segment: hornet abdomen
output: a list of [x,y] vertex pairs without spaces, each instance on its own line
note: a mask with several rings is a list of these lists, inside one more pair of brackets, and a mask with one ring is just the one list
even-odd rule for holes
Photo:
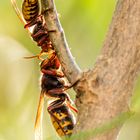
[[72,134],[75,123],[74,121],[74,117],[71,112],[69,108],[64,104],[63,105],[57,108],[53,109],[49,111],[52,123],[56,131],[60,137],[65,136],[70,136]]
[[22,6],[22,10],[23,16],[26,22],[28,23],[32,21],[34,19],[39,15],[39,1],[37,0],[24,0]]

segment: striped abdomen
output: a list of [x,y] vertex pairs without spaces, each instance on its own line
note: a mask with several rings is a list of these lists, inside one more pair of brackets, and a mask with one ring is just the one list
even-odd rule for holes
[[38,0],[24,0],[22,6],[22,10],[23,16],[27,23],[31,22],[32,20],[36,18],[39,14],[39,4]]
[[60,107],[55,109],[54,109],[50,111],[50,115],[51,117],[52,123],[55,129],[60,137],[65,136],[70,136],[72,134],[75,123],[74,125],[74,119],[72,113],[68,107],[64,104]]

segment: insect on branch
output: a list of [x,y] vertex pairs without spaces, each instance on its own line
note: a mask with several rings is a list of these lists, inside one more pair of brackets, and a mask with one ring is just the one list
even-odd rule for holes
[[59,59],[62,66],[62,69],[65,75],[71,84],[73,84],[81,77],[81,73],[82,73],[79,67],[76,63],[74,58],[71,53],[67,43],[63,29],[58,18],[58,14],[54,3],[54,0],[41,0],[42,12],[44,13],[45,21],[46,21],[48,30],[53,31],[54,31],[49,34],[53,45],[57,53]]

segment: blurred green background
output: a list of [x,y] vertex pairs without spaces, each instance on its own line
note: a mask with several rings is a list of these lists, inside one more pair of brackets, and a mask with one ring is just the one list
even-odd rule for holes
[[[39,85],[39,79],[40,75],[39,68],[39,61],[35,59],[27,60],[23,59],[24,56],[28,56],[39,53],[39,50],[35,43],[31,39],[28,34],[24,29],[22,24],[17,17],[11,5],[10,0],[1,0],[0,3],[0,68],[0,134],[0,140],[29,140],[33,139],[34,135],[34,124],[39,95],[40,90]],[[111,20],[116,3],[116,0],[87,0],[85,3],[85,0],[56,0],[57,11],[58,10],[60,14],[60,19],[66,35],[68,43],[71,48],[72,53],[80,67],[84,69],[92,68],[100,51]],[[140,87],[140,79],[136,85],[131,103],[131,109],[136,113],[131,119],[127,120],[119,136],[118,140],[136,140],[140,140],[140,93],[139,95]],[[47,112],[45,112],[44,117],[44,139],[46,140],[51,137],[54,140],[57,138],[56,134],[51,125]],[[70,92],[71,96],[73,97],[74,93]],[[21,0],[17,2],[21,5]]]

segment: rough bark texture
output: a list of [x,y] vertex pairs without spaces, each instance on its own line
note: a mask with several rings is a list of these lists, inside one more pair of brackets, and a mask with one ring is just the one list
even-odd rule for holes
[[[121,113],[127,111],[129,107],[130,99],[132,95],[133,88],[140,69],[140,0],[119,0],[116,9],[112,23],[101,53],[97,60],[93,70],[85,72],[81,80],[76,88],[78,92],[76,103],[79,111],[77,127],[76,125],[75,130],[77,132],[97,127],[102,124],[110,120]],[[120,128],[116,128],[107,133],[103,134],[91,139],[92,140],[116,140],[119,132]]]
[[[78,117],[78,122],[75,128],[75,132],[79,132],[93,128],[97,128],[98,126],[110,121],[115,117],[123,112],[127,111],[129,109],[129,105],[132,94],[133,88],[140,69],[140,0],[119,0],[117,4],[113,19],[101,53],[99,56],[93,69],[88,71],[84,73],[81,79],[75,87],[77,93],[76,104],[78,108],[79,112]],[[57,43],[57,48],[58,55],[62,64],[64,70],[70,69],[68,65],[63,65],[65,61],[61,47],[66,45],[64,36],[61,36],[63,32],[59,32],[59,28],[60,24],[56,19],[57,17],[52,16],[49,18],[49,10],[45,17],[46,21],[48,25],[48,28],[57,26],[58,33],[52,33],[51,37],[54,47]],[[118,134],[121,127],[120,126],[117,128],[115,128],[106,133],[102,134],[90,139],[91,140],[116,140]],[[70,75],[69,73],[67,78],[72,79]],[[41,0],[46,1],[50,2],[53,0]],[[50,14],[54,14],[53,11]],[[52,22],[54,24],[48,24]],[[78,74],[79,72],[78,68],[77,70]]]

